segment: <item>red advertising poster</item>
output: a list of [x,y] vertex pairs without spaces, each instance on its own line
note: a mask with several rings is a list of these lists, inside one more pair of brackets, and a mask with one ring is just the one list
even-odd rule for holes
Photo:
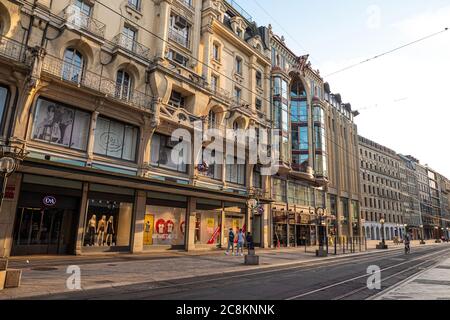
[[221,226],[220,224],[214,232],[211,238],[208,242],[207,244],[214,244],[218,235],[220,234]]

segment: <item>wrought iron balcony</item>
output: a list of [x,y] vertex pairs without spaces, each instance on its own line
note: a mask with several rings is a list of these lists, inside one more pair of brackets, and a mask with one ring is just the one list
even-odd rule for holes
[[134,89],[129,90],[125,95],[123,88],[114,81],[96,73],[90,71],[83,67],[66,62],[64,60],[48,55],[44,59],[42,68],[42,72],[66,82],[72,83],[78,86],[96,91],[107,97],[128,105],[148,111],[153,111],[152,100],[153,102],[153,97],[147,94]]
[[190,47],[190,43],[188,35],[171,27],[169,29],[169,39],[170,39],[183,46],[184,47],[188,48]]
[[26,46],[17,41],[14,40],[3,36],[0,36],[0,56],[16,61],[21,63],[25,63],[26,61]]
[[103,23],[82,12],[73,2],[63,10],[60,15],[65,21],[65,25],[70,28],[76,29],[80,29],[101,38],[104,38],[106,27],[107,26]]
[[138,57],[139,58],[149,61],[151,60],[151,53],[149,48],[145,46],[134,40],[134,39],[123,34],[118,34],[117,36],[113,38],[113,42],[116,46],[114,50],[121,49],[134,55]]

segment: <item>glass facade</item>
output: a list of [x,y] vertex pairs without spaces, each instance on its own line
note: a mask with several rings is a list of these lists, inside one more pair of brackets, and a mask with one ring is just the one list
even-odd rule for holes
[[327,145],[325,121],[325,113],[321,106],[314,106],[313,109],[314,131],[315,151],[315,164],[314,168],[317,176],[328,177],[328,171],[327,160],[328,162],[327,153]]
[[306,172],[309,165],[309,113],[306,93],[303,85],[300,79],[294,79],[290,89],[291,122],[292,126],[292,166],[294,170],[301,172]]
[[273,95],[274,117],[274,129],[279,130],[280,138],[280,154],[281,160],[288,162],[290,158],[289,127],[290,129],[289,120],[289,100],[288,85],[287,81],[279,77],[274,77],[273,82]]

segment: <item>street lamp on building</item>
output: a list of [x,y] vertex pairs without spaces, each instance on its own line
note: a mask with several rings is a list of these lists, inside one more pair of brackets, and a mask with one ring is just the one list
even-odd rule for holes
[[2,145],[4,146],[0,146],[0,211],[1,209],[6,190],[7,183],[7,179],[17,170],[20,164],[25,158],[27,156],[27,152],[21,147],[6,145]]
[[381,228],[382,242],[375,248],[380,249],[388,249],[388,247],[385,242],[385,233],[384,229],[385,219],[383,218],[380,219]]

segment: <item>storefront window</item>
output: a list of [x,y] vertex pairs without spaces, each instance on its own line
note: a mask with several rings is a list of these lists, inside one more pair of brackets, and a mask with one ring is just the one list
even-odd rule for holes
[[34,119],[33,139],[74,149],[85,151],[87,147],[91,114],[66,106],[40,98],[38,98]]
[[95,139],[94,152],[97,154],[129,161],[136,161],[136,154],[138,134],[138,128],[136,127],[102,117],[98,117],[95,133]]
[[221,232],[222,203],[222,202],[213,200],[201,199],[197,199],[196,211],[195,234],[195,244],[204,245],[216,245],[220,244]]
[[6,107],[6,105],[8,94],[8,90],[5,88],[0,86],[0,121],[2,121]]
[[187,172],[187,167],[186,163],[190,160],[188,159],[184,159],[187,155],[183,155],[183,151],[188,150],[187,148],[182,149],[179,153],[177,158],[173,153],[174,149],[180,142],[176,141],[176,142],[171,141],[171,137],[158,134],[155,133],[152,138],[151,153],[151,164],[154,166],[185,173]]
[[[127,189],[109,186],[91,185],[90,189],[85,226],[84,241],[84,247],[103,247],[107,248],[118,247],[130,247],[130,242],[131,227],[133,214],[134,191]],[[107,193],[108,191],[115,193]]]
[[144,245],[164,245],[181,246],[185,244],[186,208],[174,208],[162,206],[156,206],[148,205],[146,208],[146,212],[144,224]]

